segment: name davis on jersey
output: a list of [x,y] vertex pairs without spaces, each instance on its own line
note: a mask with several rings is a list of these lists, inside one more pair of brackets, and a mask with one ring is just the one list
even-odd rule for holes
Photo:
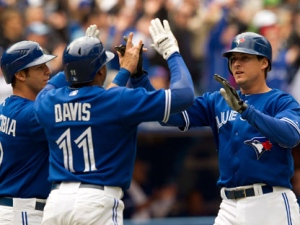
[[75,102],[77,103],[70,103],[56,104],[54,105],[55,115],[55,122],[57,123],[67,121],[89,121],[90,119],[90,110],[89,110],[91,107],[90,103],[81,103]]

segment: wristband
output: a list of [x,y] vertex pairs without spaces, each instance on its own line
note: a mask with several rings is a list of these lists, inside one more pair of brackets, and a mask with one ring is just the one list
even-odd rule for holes
[[126,85],[131,74],[130,73],[127,69],[121,68],[112,82],[115,84],[117,84],[119,86],[126,86]]

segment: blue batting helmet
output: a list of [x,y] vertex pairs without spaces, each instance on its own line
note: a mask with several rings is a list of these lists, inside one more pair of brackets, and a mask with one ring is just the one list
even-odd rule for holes
[[3,54],[1,58],[1,67],[3,75],[7,84],[11,83],[14,76],[17,72],[22,70],[26,68],[42,64],[47,62],[57,57],[53,55],[48,55],[44,54],[43,50],[37,42],[29,41],[22,41],[13,45],[6,50]]
[[[229,59],[232,53],[235,52],[250,54],[255,55],[259,55],[267,58],[269,62],[269,66],[268,71],[272,70],[271,69],[272,53],[272,48],[270,43],[264,36],[251,32],[246,32],[238,35],[233,39],[231,47],[231,50],[227,51],[228,52],[223,53],[223,56]],[[230,72],[231,72],[230,68],[229,61],[228,63],[228,67]]]
[[93,80],[97,72],[112,59],[114,58],[114,54],[111,52],[105,50],[101,41],[97,38],[84,36],[75,40],[68,45],[65,49],[63,55],[63,62],[65,74],[68,81],[73,84],[89,82]]

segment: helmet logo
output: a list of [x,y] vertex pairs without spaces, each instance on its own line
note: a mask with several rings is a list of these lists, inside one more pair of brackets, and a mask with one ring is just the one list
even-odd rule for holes
[[240,37],[239,39],[238,37],[236,41],[237,45],[237,46],[241,43],[245,42],[245,38],[244,37]]
[[21,57],[28,54],[29,50],[27,50],[23,49],[19,51],[19,57]]

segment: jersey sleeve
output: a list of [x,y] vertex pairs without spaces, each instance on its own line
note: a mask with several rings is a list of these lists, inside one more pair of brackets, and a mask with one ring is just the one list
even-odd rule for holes
[[250,124],[260,131],[262,134],[281,145],[281,146],[289,148],[294,147],[299,143],[300,139],[300,131],[299,127],[300,121],[300,109],[298,103],[286,95],[277,103],[278,107],[276,115],[274,116],[267,115],[257,110],[251,105],[242,113],[242,118],[246,119],[248,122]]

